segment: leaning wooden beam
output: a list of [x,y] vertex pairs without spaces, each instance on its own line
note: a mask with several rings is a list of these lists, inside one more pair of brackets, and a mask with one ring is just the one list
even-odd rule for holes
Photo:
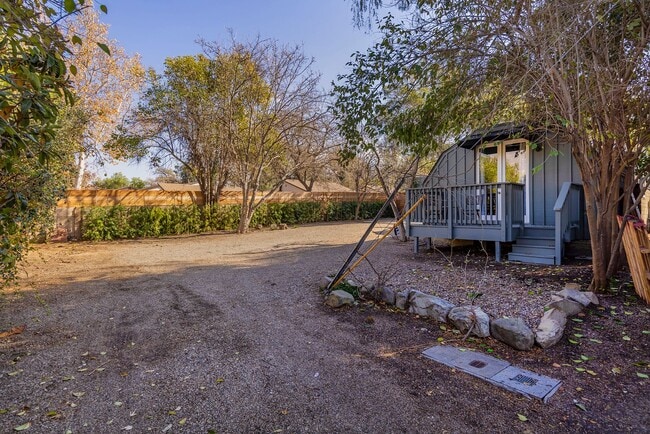
[[357,261],[346,270],[336,279],[332,280],[328,289],[336,286],[355,268],[378,246],[381,241],[382,241],[398,226],[423,202],[427,195],[423,195],[414,203],[412,207],[407,210],[402,217],[393,224],[393,226],[380,237],[374,243]]
[[642,229],[637,229],[632,221],[630,221],[625,218],[618,216],[619,225],[623,231],[623,242],[636,293],[648,303],[650,303],[650,240],[647,233]]

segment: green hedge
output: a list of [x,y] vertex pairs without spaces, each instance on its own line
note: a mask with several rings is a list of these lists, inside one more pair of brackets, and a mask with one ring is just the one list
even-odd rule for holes
[[[93,241],[200,233],[222,230],[236,230],[239,224],[239,205],[224,205],[212,207],[186,206],[158,207],[125,207],[120,205],[112,207],[94,207],[84,213],[82,233],[84,239]],[[355,219],[356,202],[296,202],[294,203],[274,203],[262,204],[253,215],[250,226],[254,228],[285,224],[289,225],[328,221],[336,221],[351,220]],[[366,219],[374,217],[384,203],[381,202],[362,202],[360,209],[360,218]],[[392,212],[389,207],[384,216],[392,218]]]

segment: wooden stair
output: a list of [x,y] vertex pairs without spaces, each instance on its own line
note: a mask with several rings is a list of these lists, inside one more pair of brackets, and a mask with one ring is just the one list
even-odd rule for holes
[[537,226],[535,227],[524,227],[524,236],[519,236],[516,241],[512,246],[512,250],[508,255],[508,260],[526,263],[555,265],[555,248],[554,227],[550,226]]

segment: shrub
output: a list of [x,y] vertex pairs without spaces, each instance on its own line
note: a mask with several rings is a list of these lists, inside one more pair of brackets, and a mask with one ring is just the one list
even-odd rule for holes
[[[90,208],[84,213],[82,227],[83,239],[94,241],[200,233],[221,230],[235,230],[239,223],[239,205],[220,205],[212,207],[200,207],[195,205],[163,207],[126,207],[120,205],[112,207],[100,207]],[[265,203],[258,207],[251,220],[251,227],[263,226],[268,227],[283,224],[292,225],[328,221],[337,221],[354,219],[357,202],[295,202],[293,203]],[[383,205],[379,202],[363,202],[360,208],[360,218],[372,218]],[[384,217],[393,216],[389,208]]]

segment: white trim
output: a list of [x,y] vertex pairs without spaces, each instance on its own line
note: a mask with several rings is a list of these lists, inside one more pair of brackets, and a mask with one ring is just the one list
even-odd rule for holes
[[[492,146],[497,146],[497,182],[506,182],[505,176],[506,172],[506,161],[505,150],[507,145],[514,144],[524,144],[526,163],[525,173],[524,194],[525,198],[524,205],[524,223],[529,225],[531,214],[531,189],[532,177],[531,164],[530,141],[526,139],[520,138],[501,141],[488,142],[479,145],[475,148],[476,172],[477,182],[480,182],[480,173],[481,167],[479,159],[479,152],[481,148]],[[502,206],[500,194],[498,206]],[[485,218],[490,216],[481,216]]]

